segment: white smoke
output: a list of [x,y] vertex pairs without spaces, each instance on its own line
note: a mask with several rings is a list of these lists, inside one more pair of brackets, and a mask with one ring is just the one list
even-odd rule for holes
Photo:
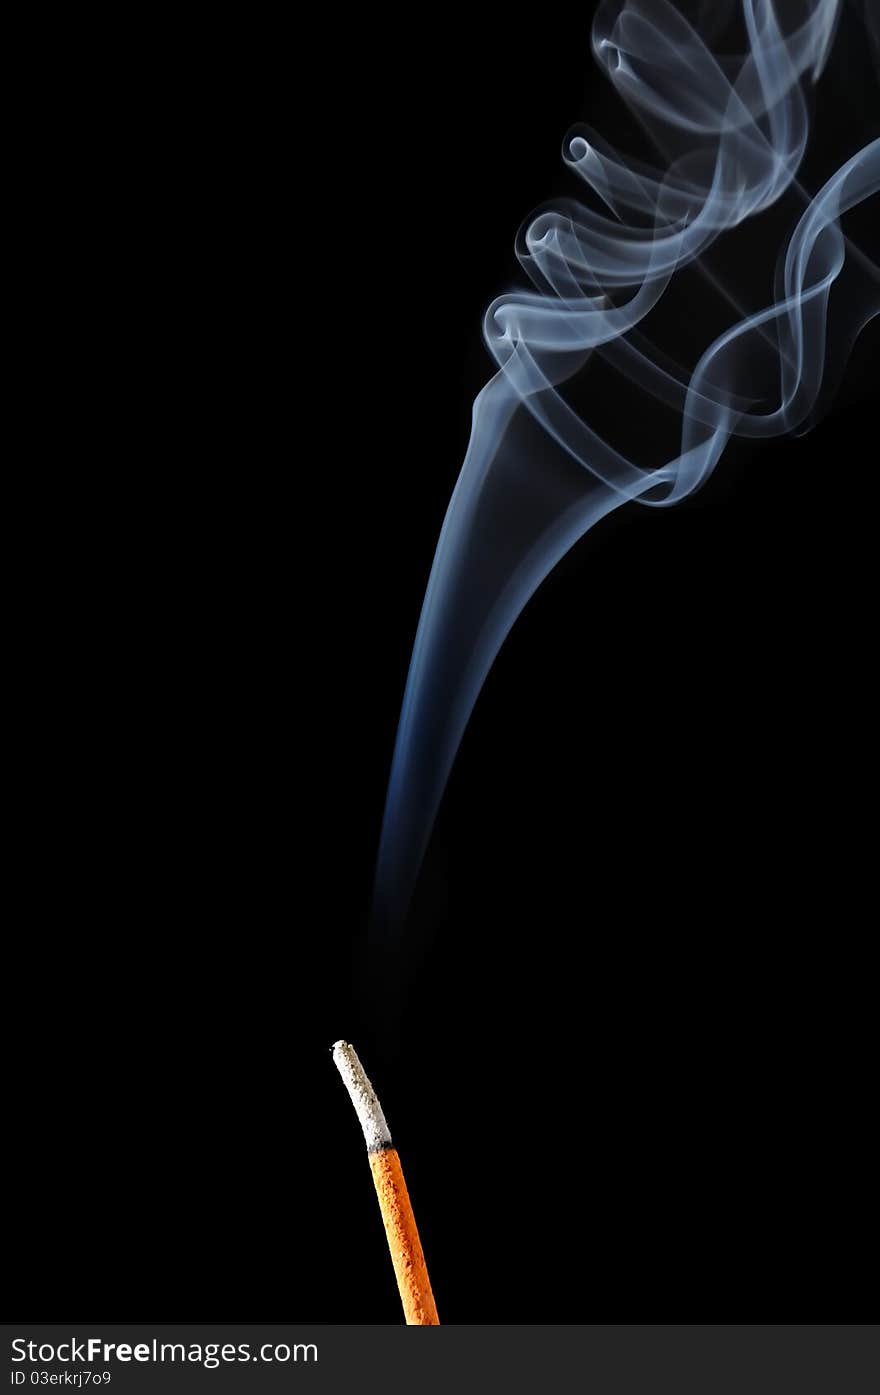
[[[679,370],[639,330],[679,270],[703,257],[718,238],[772,205],[794,185],[809,137],[805,84],[817,81],[830,52],[839,16],[840,0],[805,0],[784,7],[769,0],[741,0],[747,48],[737,57],[713,55],[704,36],[667,0],[605,0],[591,34],[594,57],[665,157],[659,168],[621,157],[594,132],[582,127],[567,138],[564,159],[589,188],[598,207],[571,201],[540,212],[529,224],[517,252],[533,288],[502,295],[486,311],[483,337],[499,369],[474,402],[470,443],[440,536],[418,628],[397,735],[379,854],[375,908],[384,921],[400,921],[407,905],[452,763],[478,693],[505,637],[531,595],[567,550],[600,518],[629,499],[664,507],[694,491],[715,467],[732,433],[764,438],[801,428],[815,407],[826,370],[826,329],[833,287],[848,260],[861,278],[854,303],[840,307],[838,342],[846,349],[880,305],[880,273],[866,256],[849,246],[839,226],[840,215],[880,191],[880,140],[852,154],[807,205],[780,258],[775,292],[764,310],[740,317],[706,349],[692,373]],[[681,414],[680,449],[660,467],[646,468],[614,447],[574,411],[559,390],[597,351],[629,380],[634,398],[644,392]],[[869,2],[866,28],[880,55],[880,20]],[[711,24],[723,30],[730,5],[711,6]],[[554,465],[536,445],[536,427],[557,453]]]

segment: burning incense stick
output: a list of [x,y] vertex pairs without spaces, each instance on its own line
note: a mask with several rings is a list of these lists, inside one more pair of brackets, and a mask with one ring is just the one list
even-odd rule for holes
[[366,1141],[368,1155],[407,1325],[438,1325],[439,1321],[416,1224],[400,1161],[379,1101],[354,1049],[349,1043],[339,1040],[332,1047],[333,1058],[351,1098]]

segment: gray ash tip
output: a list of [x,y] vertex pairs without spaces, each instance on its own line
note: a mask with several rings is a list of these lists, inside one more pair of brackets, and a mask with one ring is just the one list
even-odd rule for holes
[[331,1048],[333,1059],[347,1089],[362,1129],[368,1151],[377,1151],[391,1146],[391,1137],[385,1117],[374,1090],[353,1047],[347,1041],[339,1040]]

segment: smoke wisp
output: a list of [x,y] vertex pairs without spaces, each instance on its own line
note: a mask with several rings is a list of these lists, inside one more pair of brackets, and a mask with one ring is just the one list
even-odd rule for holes
[[[807,428],[831,370],[836,372],[861,329],[880,308],[879,269],[843,235],[841,216],[880,191],[880,139],[852,152],[807,204],[781,251],[763,310],[741,314],[731,291],[718,287],[732,311],[729,325],[686,370],[646,334],[654,311],[677,272],[700,264],[717,240],[771,207],[795,184],[810,134],[805,88],[819,79],[834,43],[841,0],[741,0],[741,52],[713,51],[713,43],[737,17],[731,4],[710,6],[712,31],[664,0],[605,0],[591,31],[593,57],[662,156],[656,166],[622,156],[588,127],[567,136],[563,159],[587,188],[584,200],[561,201],[535,215],[517,239],[517,256],[531,286],[498,297],[485,312],[484,339],[498,370],[474,401],[470,442],[438,541],[411,660],[393,758],[378,859],[375,912],[383,924],[400,923],[407,907],[458,746],[487,673],[519,613],[560,558],[601,518],[629,500],[664,508],[696,490],[712,473],[732,435],[763,439]],[[605,438],[571,404],[562,390],[597,354],[625,379],[635,401],[645,395],[678,415],[680,434],[677,452],[660,465],[645,466]],[[869,4],[864,15],[866,40],[880,56],[880,29]],[[834,320],[834,364],[829,362],[829,317]]]

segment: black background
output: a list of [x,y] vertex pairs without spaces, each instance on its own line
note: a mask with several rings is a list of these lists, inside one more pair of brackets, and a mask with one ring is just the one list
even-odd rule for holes
[[[18,1310],[42,1319],[398,1322],[400,1312],[359,1134],[327,1049],[339,1035],[354,1040],[379,1089],[407,1170],[442,1319],[452,1321],[860,1319],[868,1307],[858,1257],[867,1248],[869,911],[872,904],[874,449],[877,333],[864,334],[832,411],[808,437],[730,450],[706,488],[672,511],[621,509],[579,544],[530,603],[488,678],[456,763],[407,927],[394,947],[369,939],[370,884],[397,714],[432,549],[468,438],[470,402],[490,371],[478,330],[485,303],[514,280],[513,236],[532,207],[570,187],[558,154],[567,127],[585,117],[623,143],[628,128],[588,54],[588,8],[521,20],[490,7],[409,21],[366,12],[321,32],[164,35],[146,74],[128,52],[111,101],[80,90],[73,111],[90,125],[63,207],[100,284],[61,428],[66,448],[23,513],[29,723],[20,741],[28,772],[15,839],[26,871],[9,954],[11,1220]],[[877,88],[862,90],[831,75],[816,97],[812,188],[879,129]],[[631,427],[639,412],[619,383],[618,413]]]

